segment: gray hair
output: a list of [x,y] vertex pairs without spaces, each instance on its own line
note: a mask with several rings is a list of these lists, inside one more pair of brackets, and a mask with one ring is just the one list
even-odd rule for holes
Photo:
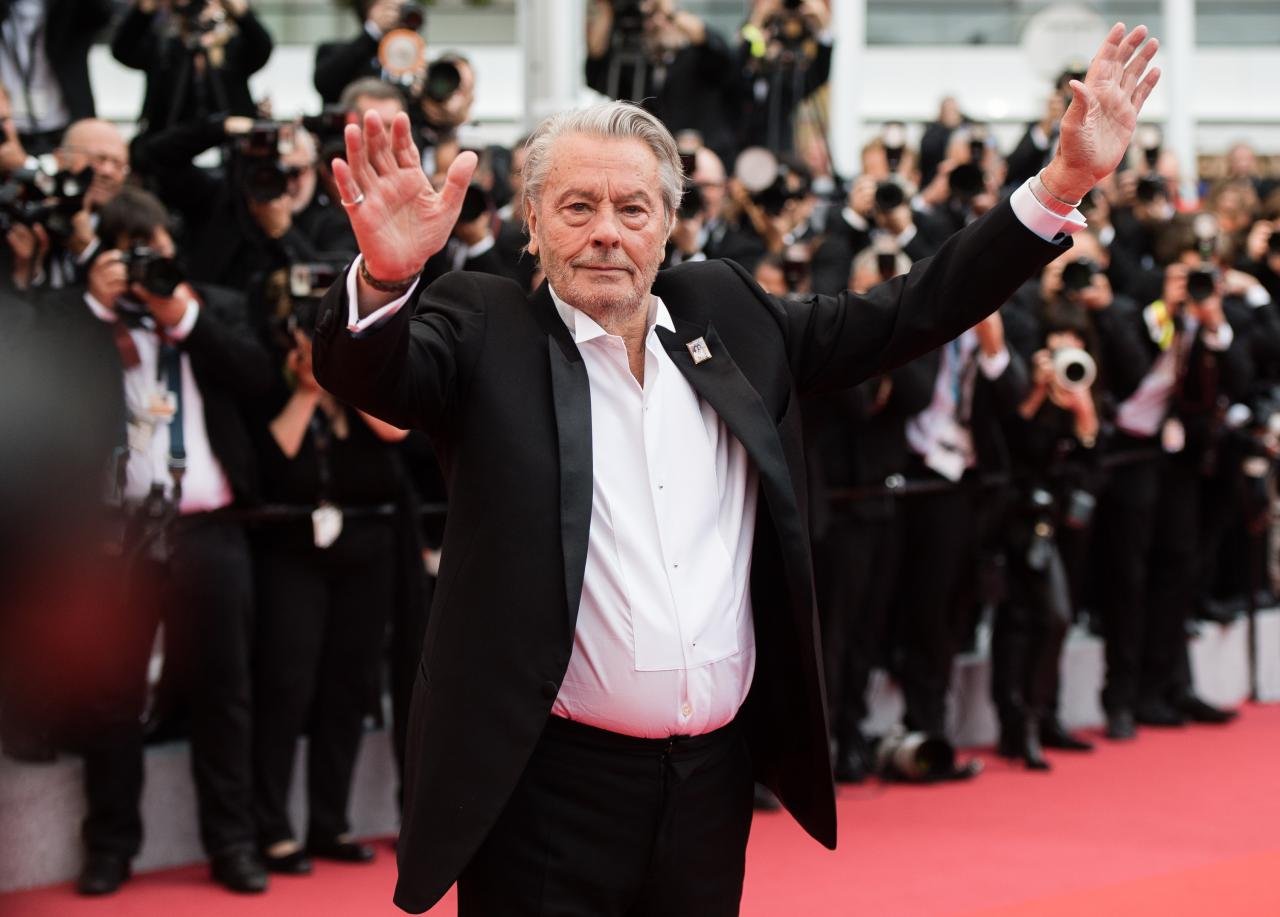
[[659,182],[668,221],[673,220],[678,210],[683,190],[683,176],[676,142],[665,126],[654,116],[637,105],[628,102],[612,101],[553,115],[542,121],[529,137],[525,145],[526,158],[523,170],[525,197],[534,202],[539,201],[550,165],[550,149],[561,136],[581,134],[602,138],[634,138],[644,143],[657,159]]

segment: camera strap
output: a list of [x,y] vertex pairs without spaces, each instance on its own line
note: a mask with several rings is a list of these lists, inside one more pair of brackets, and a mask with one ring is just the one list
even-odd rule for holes
[[169,426],[169,443],[168,467],[173,483],[173,506],[180,506],[182,491],[182,481],[186,468],[186,457],[184,435],[183,389],[182,381],[181,352],[173,342],[161,335],[157,371],[157,381],[165,383],[173,396],[175,410]]

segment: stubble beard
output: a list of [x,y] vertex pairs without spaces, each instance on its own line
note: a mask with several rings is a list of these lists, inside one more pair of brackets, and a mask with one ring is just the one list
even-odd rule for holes
[[[615,334],[639,314],[647,316],[649,295],[659,267],[659,260],[655,259],[646,265],[633,265],[629,263],[582,259],[566,262],[553,258],[543,258],[544,269],[549,283],[565,302],[586,314],[607,331]],[[590,283],[575,280],[575,265],[612,263],[631,270],[629,288],[622,293],[592,288]]]

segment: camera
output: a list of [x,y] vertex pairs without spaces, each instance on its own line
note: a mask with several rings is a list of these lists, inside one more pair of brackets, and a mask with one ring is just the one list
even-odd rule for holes
[[705,200],[700,187],[692,182],[686,182],[678,210],[678,218],[684,220],[693,219],[701,215],[705,208]]
[[874,194],[875,209],[882,213],[887,213],[906,203],[906,192],[900,183],[892,180],[878,182]]
[[257,121],[248,132],[237,138],[233,148],[234,169],[238,175],[240,186],[248,197],[256,203],[263,203],[277,199],[287,193],[289,180],[299,174],[301,170],[296,167],[286,167],[280,162],[281,142],[281,124],[273,121]]
[[172,14],[180,35],[189,51],[201,50],[201,38],[206,34],[214,31],[226,21],[226,12],[219,7],[208,17],[203,14],[210,6],[210,0],[190,0],[184,3],[180,2],[173,5]]
[[473,183],[469,185],[465,192],[457,223],[462,224],[476,220],[492,209],[492,199],[489,193],[482,186]]
[[1058,384],[1069,391],[1080,392],[1087,390],[1095,381],[1097,373],[1097,364],[1088,352],[1079,348],[1066,347],[1053,350],[1051,357],[1054,376]]
[[426,20],[426,10],[422,4],[415,2],[405,2],[400,5],[397,28],[416,32],[422,29]]
[[185,279],[185,274],[176,259],[166,257],[145,246],[135,246],[122,253],[120,262],[126,266],[127,278],[130,284],[138,284],[154,296],[171,297],[174,291]]
[[1165,182],[1159,175],[1147,175],[1139,178],[1136,186],[1135,195],[1137,200],[1144,203],[1152,203],[1158,198],[1168,197]]
[[335,158],[345,158],[345,142],[344,135],[346,124],[356,122],[356,116],[340,106],[330,105],[324,107],[319,115],[304,116],[301,123],[304,128],[315,137],[319,163],[329,163]]
[[807,290],[811,276],[811,253],[805,245],[797,243],[787,246],[782,257],[782,273],[789,292],[798,293]]
[[456,64],[448,60],[437,60],[429,65],[426,70],[422,92],[425,97],[435,102],[443,104],[458,90],[461,84],[461,73]]
[[875,751],[876,771],[886,780],[909,782],[935,782],[956,777],[957,772],[954,747],[944,738],[933,736],[920,732],[907,732],[900,727],[881,739]]
[[1188,272],[1186,282],[1187,296],[1194,302],[1198,303],[1203,302],[1213,297],[1217,290],[1218,272],[1211,264],[1202,264]]
[[291,349],[295,343],[293,335],[296,330],[312,336],[320,301],[335,282],[339,282],[343,275],[344,265],[336,260],[294,263],[290,266],[287,279],[287,298],[283,298],[273,320],[274,338],[282,349]]
[[735,162],[734,176],[747,192],[753,202],[771,216],[777,216],[784,210],[788,201],[801,198],[807,193],[807,188],[793,189],[789,181],[793,169],[764,147],[749,147],[741,152]]
[[1149,171],[1154,171],[1160,157],[1162,142],[1162,133],[1156,125],[1148,124],[1140,127],[1137,132],[1137,143],[1142,152],[1145,164]]
[[1065,294],[1077,294],[1089,288],[1092,284],[1094,276],[1102,272],[1102,267],[1090,259],[1082,258],[1064,266],[1061,277]]
[[12,171],[0,186],[0,228],[6,231],[16,225],[32,226],[41,225],[53,236],[63,238],[70,236],[72,229],[71,222],[74,215],[84,208],[84,197],[92,182],[94,175],[92,168],[87,167],[80,172],[54,171],[41,167],[34,169],[20,169]]

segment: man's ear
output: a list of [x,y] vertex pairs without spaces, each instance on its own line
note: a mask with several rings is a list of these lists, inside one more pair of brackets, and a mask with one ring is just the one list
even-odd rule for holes
[[527,251],[532,255],[536,256],[538,254],[537,247],[537,215],[536,208],[533,201],[526,195],[523,200],[525,224],[529,235],[529,241],[526,247]]

